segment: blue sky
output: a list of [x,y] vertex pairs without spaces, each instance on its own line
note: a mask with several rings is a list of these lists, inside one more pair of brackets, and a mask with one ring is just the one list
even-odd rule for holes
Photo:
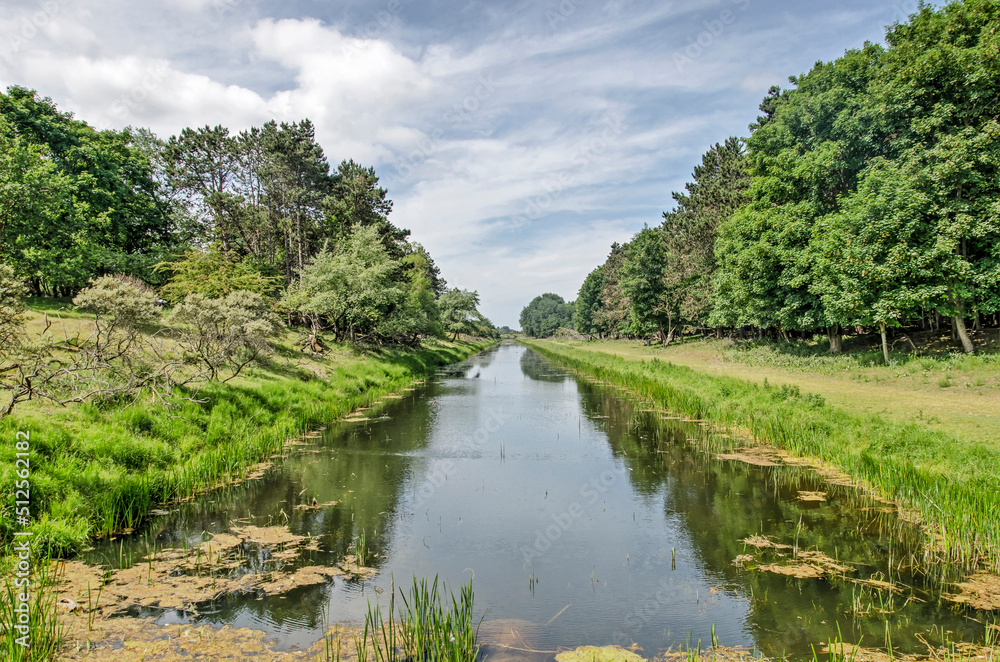
[[312,119],[331,164],[347,158],[375,166],[396,205],[391,219],[429,249],[451,285],[480,291],[484,312],[498,325],[516,326],[519,311],[532,297],[550,290],[572,300],[585,275],[604,260],[613,241],[625,242],[645,224],[656,225],[707,147],[732,135],[745,135],[769,86],[871,40],[881,42],[886,26],[916,10],[915,0],[853,0],[823,3],[751,0],[697,0],[674,3],[571,0],[517,2],[384,0],[347,2],[226,0],[48,0],[16,1],[0,7],[0,85],[23,84],[53,98],[63,108],[100,127],[146,126],[165,138],[185,127],[222,124],[235,131],[270,120]]

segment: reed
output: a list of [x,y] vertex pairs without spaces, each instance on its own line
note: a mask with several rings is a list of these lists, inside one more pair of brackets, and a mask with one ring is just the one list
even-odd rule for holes
[[[393,590],[387,614],[383,614],[379,604],[369,605],[363,631],[355,641],[358,662],[466,662],[477,659],[479,647],[476,641],[478,626],[474,618],[474,595],[471,581],[461,586],[458,597],[449,591],[450,605],[444,601],[446,589],[436,577],[431,581],[415,578],[407,596],[400,588],[400,602],[397,604]],[[333,662],[331,655],[335,650],[339,657],[339,648],[327,645],[327,662]]]
[[[58,618],[58,608],[54,586],[56,582],[57,569],[51,559],[46,557],[37,557],[32,559],[35,571],[30,578],[30,584],[25,587],[17,585],[15,577],[5,577],[0,595],[0,649],[3,659],[12,662],[50,662],[59,658],[57,654],[62,642],[62,630]],[[19,597],[26,590],[28,594],[27,613],[19,612]],[[20,631],[14,626],[27,626],[28,640],[22,639],[25,631]]]

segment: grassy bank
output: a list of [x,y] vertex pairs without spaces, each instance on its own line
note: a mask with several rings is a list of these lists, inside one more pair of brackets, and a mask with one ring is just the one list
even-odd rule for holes
[[690,417],[748,430],[759,443],[777,446],[795,453],[827,461],[889,498],[898,501],[918,512],[929,529],[940,538],[940,560],[1000,568],[1000,449],[995,442],[965,439],[916,423],[906,423],[831,405],[821,396],[806,393],[794,385],[778,385],[705,372],[659,359],[629,358],[548,341],[525,340],[524,344],[568,367],[601,380],[624,386],[659,406]]
[[846,339],[844,355],[829,355],[825,340],[785,342],[747,341],[736,344],[726,340],[702,340],[674,343],[666,348],[637,341],[607,341],[595,342],[560,340],[559,345],[592,353],[611,354],[635,361],[659,359],[710,374],[736,377],[760,384],[766,379],[770,384],[785,385],[821,395],[832,405],[898,422],[917,422],[929,428],[966,440],[1000,444],[1000,357],[995,337],[978,333],[980,352],[975,355],[965,355],[945,342],[947,337],[915,339],[919,351],[915,353],[908,343],[898,343],[890,365],[884,365],[880,346],[870,338]]
[[[33,401],[19,405],[15,414],[0,421],[0,487],[4,496],[0,535],[6,547],[17,525],[13,516],[15,496],[15,436],[22,432],[30,436],[30,506],[34,547],[45,554],[64,555],[77,551],[93,537],[136,528],[157,504],[186,497],[219,483],[241,479],[284,446],[289,438],[323,425],[431,373],[436,367],[463,359],[487,346],[482,342],[429,342],[418,351],[388,350],[361,352],[342,346],[321,357],[308,357],[296,348],[293,334],[277,340],[273,354],[232,381],[203,383],[198,389],[175,388],[170,404],[144,397],[131,406],[84,404],[62,408]],[[87,325],[86,316],[62,315],[65,325]]]

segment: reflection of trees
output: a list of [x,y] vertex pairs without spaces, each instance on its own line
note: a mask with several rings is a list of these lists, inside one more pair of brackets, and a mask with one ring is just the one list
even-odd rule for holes
[[520,360],[520,367],[523,374],[533,380],[556,383],[560,383],[570,379],[560,368],[533,351],[527,350],[521,353]]
[[[715,576],[725,591],[751,598],[747,624],[764,654],[811,654],[809,646],[838,636],[838,622],[845,640],[878,647],[885,639],[885,620],[875,615],[853,616],[853,598],[879,605],[879,594],[843,578],[797,579],[755,570],[741,570],[732,563],[738,555],[757,552],[739,541],[757,533],[804,550],[818,550],[856,569],[846,577],[882,579],[914,588],[925,602],[907,601],[909,590],[894,597],[895,613],[888,616],[894,646],[912,653],[927,649],[915,636],[937,624],[936,633],[922,634],[933,644],[943,644],[941,633],[950,630],[967,639],[981,638],[982,630],[936,598],[942,579],[922,575],[913,567],[921,557],[919,532],[852,488],[824,483],[814,473],[793,467],[759,467],[719,460],[685,442],[688,437],[702,438],[705,432],[695,424],[665,419],[609,388],[580,383],[582,410],[607,434],[614,454],[626,461],[633,490],[646,495],[665,494],[665,518],[681,521],[704,570]],[[799,491],[826,491],[828,502],[802,502],[796,498]],[[881,598],[888,601],[890,594],[883,590]]]

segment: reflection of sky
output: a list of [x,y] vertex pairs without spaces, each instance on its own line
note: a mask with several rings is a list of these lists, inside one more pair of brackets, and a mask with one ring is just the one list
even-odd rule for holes
[[730,135],[744,135],[767,88],[867,40],[881,41],[884,26],[916,8],[913,0],[846,0],[836,3],[742,0],[694,0],[670,3],[634,0],[589,3],[578,0],[474,2],[210,0],[152,0],[148,2],[65,0],[11,0],[0,11],[0,84],[28,85],[97,126],[149,126],[165,138],[184,127],[222,124],[237,130],[269,120],[312,119],[331,162],[349,158],[376,166],[397,205],[392,219],[428,247],[452,284],[481,291],[486,313],[498,324],[516,326],[519,309],[542,291],[554,291],[572,300],[586,273],[604,260],[612,241],[625,241],[645,223],[656,224],[706,148]]

